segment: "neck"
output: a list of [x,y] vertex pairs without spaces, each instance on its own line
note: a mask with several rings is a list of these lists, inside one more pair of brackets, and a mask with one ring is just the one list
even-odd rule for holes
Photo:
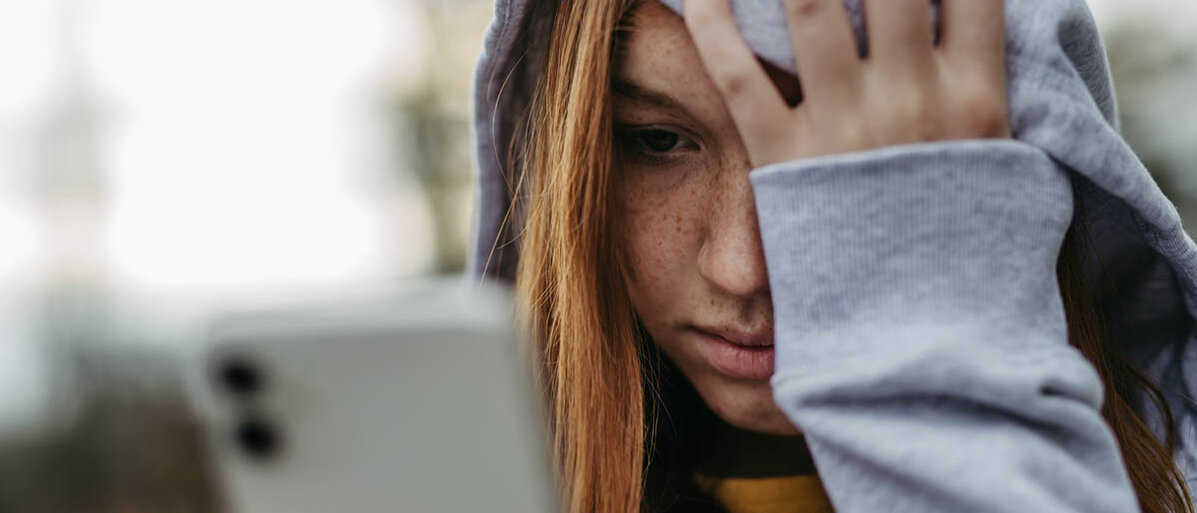
[[757,478],[812,474],[816,472],[809,450],[803,436],[777,436],[740,429],[732,426],[717,418],[713,418],[699,440],[702,450],[696,470],[702,474],[718,477],[734,477]]

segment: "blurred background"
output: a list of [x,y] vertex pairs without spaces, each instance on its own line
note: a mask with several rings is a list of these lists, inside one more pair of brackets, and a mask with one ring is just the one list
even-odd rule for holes
[[[0,0],[0,512],[222,512],[220,492],[183,393],[183,371],[191,341],[212,313],[234,304],[340,286],[462,271],[472,216],[472,144],[469,129],[471,76],[492,2],[464,0]],[[1197,3],[1190,0],[1091,0],[1111,57],[1125,134],[1192,228],[1197,225]]]

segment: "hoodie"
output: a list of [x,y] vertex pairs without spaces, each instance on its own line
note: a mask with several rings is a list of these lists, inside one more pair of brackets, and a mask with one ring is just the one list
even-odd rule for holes
[[[1062,239],[1074,220],[1074,205],[1082,203],[1100,265],[1088,261],[1083,271],[1107,286],[1092,291],[1123,356],[1143,367],[1161,386],[1173,414],[1178,440],[1174,456],[1192,491],[1197,480],[1197,406],[1191,369],[1197,362],[1192,326],[1197,310],[1197,246],[1183,230],[1177,212],[1120,135],[1114,93],[1102,40],[1084,0],[1006,0],[1006,60],[1012,139],[928,142],[777,163],[751,171],[774,310],[775,349],[774,400],[805,435],[819,474],[837,512],[894,511],[1126,512],[1139,510],[1115,437],[1100,415],[1105,392],[1093,366],[1070,344],[1055,267]],[[479,204],[471,269],[475,275],[510,281],[518,256],[509,239],[495,241],[509,201],[508,149],[516,123],[536,83],[544,44],[520,45],[545,39],[549,22],[531,0],[498,0],[476,73],[475,108]],[[777,0],[733,0],[733,13],[747,42],[762,59],[797,74],[782,10]],[[866,47],[861,0],[845,0],[862,53]],[[1162,418],[1148,414],[1148,424],[1162,437]],[[660,0],[679,13],[682,0]]]

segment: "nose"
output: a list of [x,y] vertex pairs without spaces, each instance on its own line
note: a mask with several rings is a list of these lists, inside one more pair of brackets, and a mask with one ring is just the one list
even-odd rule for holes
[[747,172],[742,171],[733,173],[724,173],[728,178],[715,185],[717,192],[708,217],[708,229],[698,256],[699,273],[711,284],[727,293],[744,298],[749,298],[768,290],[768,279],[753,193]]

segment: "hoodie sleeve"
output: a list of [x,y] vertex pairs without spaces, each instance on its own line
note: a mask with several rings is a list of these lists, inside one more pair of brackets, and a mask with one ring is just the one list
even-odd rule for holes
[[752,175],[774,309],[776,365],[772,383],[776,403],[804,433],[826,489],[839,513],[887,511],[1138,512],[1137,502],[1113,434],[1101,416],[1103,387],[1092,365],[1069,344],[1055,268],[1060,246],[1072,218],[1073,198],[1068,172],[1036,147],[1010,140],[970,140],[926,143],[780,163],[758,169]]

